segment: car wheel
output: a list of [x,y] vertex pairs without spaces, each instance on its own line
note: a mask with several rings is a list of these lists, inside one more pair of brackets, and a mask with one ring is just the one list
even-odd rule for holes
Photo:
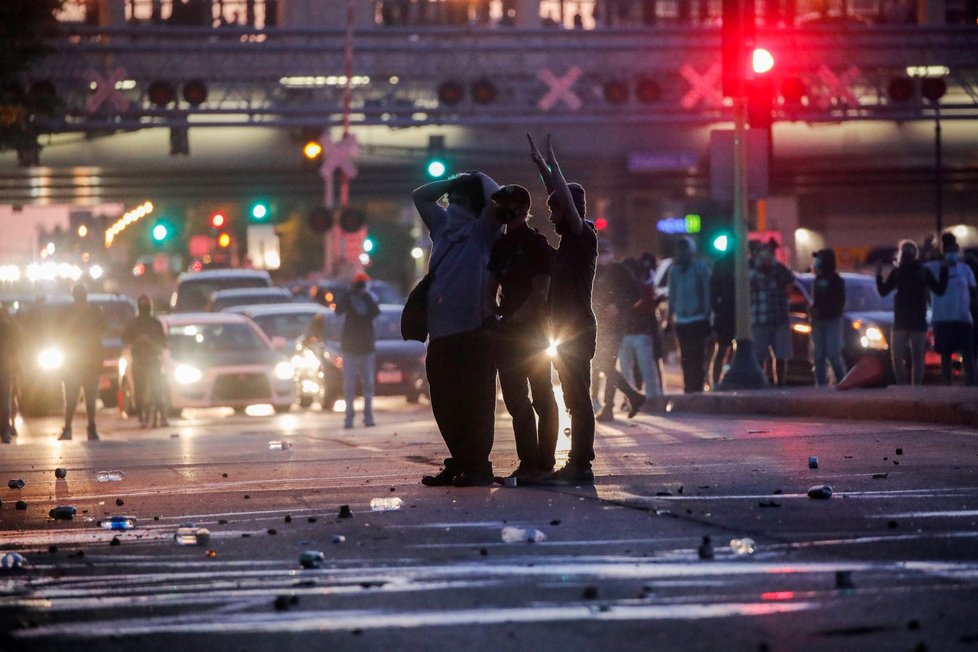
[[420,400],[421,392],[417,390],[412,390],[406,394],[406,399],[408,403],[413,404],[417,404]]
[[301,396],[298,401],[298,405],[302,408],[307,408],[311,406],[313,402],[313,398],[310,396]]
[[291,409],[291,404],[284,405],[278,405],[272,406],[276,414],[283,414],[289,412]]
[[246,410],[246,406],[237,406],[233,408],[235,414],[238,415],[245,414]]

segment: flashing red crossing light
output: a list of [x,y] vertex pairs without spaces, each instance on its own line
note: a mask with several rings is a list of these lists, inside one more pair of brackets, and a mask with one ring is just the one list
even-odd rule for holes
[[596,230],[600,232],[606,230],[608,225],[607,219],[603,217],[596,217],[594,224]]

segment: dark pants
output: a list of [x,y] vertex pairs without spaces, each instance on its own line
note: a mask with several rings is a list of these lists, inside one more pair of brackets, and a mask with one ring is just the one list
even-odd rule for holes
[[583,336],[557,345],[558,354],[555,364],[562,389],[565,406],[571,415],[571,450],[569,456],[569,463],[585,468],[590,468],[594,455],[595,418],[590,395],[590,363],[595,351],[593,336]]
[[152,418],[165,409],[162,399],[162,383],[161,362],[157,359],[134,361],[133,368],[134,401],[141,422],[149,422]]
[[71,428],[74,412],[78,402],[80,391],[84,391],[85,404],[89,430],[94,430],[96,425],[96,402],[98,391],[98,384],[99,378],[97,373],[74,374],[63,377],[65,416],[65,428]]
[[684,380],[684,393],[690,393],[703,392],[705,373],[705,344],[711,332],[709,324],[706,320],[674,325],[680,351],[681,364]]
[[426,367],[433,415],[451,455],[449,465],[461,472],[480,474],[492,474],[492,468],[489,456],[493,444],[495,399],[495,368],[492,355],[491,339],[487,328],[434,339],[428,345]]
[[12,379],[12,373],[8,371],[0,371],[0,437],[8,440],[12,433],[12,418],[11,401]]
[[[610,413],[613,409],[616,390],[621,391],[632,401],[636,400],[639,393],[637,389],[632,386],[622,374],[618,367],[618,353],[622,339],[622,336],[613,336],[605,334],[599,337],[593,360],[594,371],[605,376],[604,394],[602,403],[603,409]],[[595,385],[592,389],[596,392],[597,379],[595,378]]]
[[546,339],[508,334],[496,333],[493,339],[493,349],[505,404],[512,418],[517,451],[520,462],[531,467],[550,468],[554,466],[559,417],[551,377],[551,364],[546,352],[547,344]]

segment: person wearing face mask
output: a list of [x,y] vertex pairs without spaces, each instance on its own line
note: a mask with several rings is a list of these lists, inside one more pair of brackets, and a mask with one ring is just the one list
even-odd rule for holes
[[749,273],[751,309],[751,326],[756,356],[762,369],[773,351],[775,364],[774,382],[778,385],[785,385],[786,379],[787,359],[791,350],[790,331],[789,295],[794,281],[793,273],[775,259],[775,249],[778,245],[773,239],[757,248]]
[[[492,356],[490,327],[495,320],[495,285],[488,270],[490,252],[500,233],[500,225],[489,197],[500,188],[489,176],[478,172],[468,172],[448,179],[432,182],[416,189],[412,200],[433,241],[429,269],[433,279],[427,293],[427,324],[429,333],[426,366],[432,412],[450,454],[441,472],[421,478],[424,486],[491,486],[494,480],[489,457],[493,441],[496,382],[496,371]],[[439,201],[447,195],[447,207]]]
[[813,283],[812,304],[810,309],[812,345],[816,386],[826,386],[828,382],[826,360],[831,366],[836,383],[840,382],[846,372],[841,353],[843,337],[842,328],[842,316],[846,301],[845,284],[836,270],[836,259],[834,249],[827,248],[813,253],[813,269],[815,276]]
[[711,333],[710,317],[711,313],[710,270],[704,262],[695,258],[696,249],[694,241],[686,235],[677,240],[673,264],[669,273],[669,306],[666,321],[668,325],[674,325],[683,375],[685,393],[698,393],[703,391],[706,374],[706,343]]
[[[918,249],[915,243],[909,240],[904,240],[899,243],[897,264],[884,279],[882,272],[882,262],[878,263],[876,273],[876,283],[879,296],[885,296],[895,290],[894,307],[894,320],[890,344],[890,348],[896,384],[921,385],[924,377],[925,339],[927,324],[928,290],[938,296],[944,294],[948,281],[948,265],[939,265],[939,273],[937,278],[918,260]],[[908,376],[908,348],[910,372]]]
[[531,202],[530,193],[520,185],[506,185],[491,196],[498,221],[504,225],[505,234],[496,241],[490,257],[489,269],[499,287],[499,319],[493,332],[493,348],[503,399],[512,419],[519,465],[510,476],[522,484],[531,483],[553,473],[558,429],[558,412],[551,379],[551,363],[547,351],[549,344],[547,310],[547,300],[554,251],[542,234],[527,224]]
[[975,276],[970,267],[961,260],[960,248],[953,233],[945,233],[941,236],[943,260],[930,262],[925,265],[932,274],[938,274],[941,265],[946,265],[948,278],[946,291],[941,295],[934,293],[932,300],[932,316],[935,349],[941,356],[941,371],[944,382],[949,385],[952,380],[952,357],[955,352],[962,354],[967,385],[974,386],[977,382],[973,323],[970,307],[978,292]]

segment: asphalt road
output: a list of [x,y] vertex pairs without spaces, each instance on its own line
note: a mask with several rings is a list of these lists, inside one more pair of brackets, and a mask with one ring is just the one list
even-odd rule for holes
[[[286,415],[237,415],[221,410],[190,412],[166,429],[144,430],[106,410],[101,413],[102,442],[57,443],[57,419],[24,423],[16,445],[0,447],[0,549],[23,553],[31,567],[0,575],[0,650],[429,650],[978,650],[978,430],[896,423],[644,415],[598,426],[594,488],[424,488],[419,477],[436,470],[445,453],[427,406],[381,398],[375,428],[342,429],[342,414],[298,410]],[[501,475],[516,466],[510,426],[500,403],[494,464]],[[211,531],[206,545],[177,546],[172,535],[183,522]],[[110,515],[135,515],[137,528],[119,533],[101,530],[96,521]],[[545,540],[504,543],[504,526],[539,530]],[[307,549],[324,553],[324,567],[303,570],[298,557]],[[59,504],[77,507],[74,521],[52,521],[48,511]],[[396,497],[404,503],[395,511],[371,511],[371,499]],[[729,546],[731,539],[753,538],[754,552],[738,556]],[[807,497],[808,487],[828,483],[835,493],[824,501]],[[122,481],[98,483],[97,471],[124,470]],[[704,536],[711,537],[713,559],[699,558]],[[293,446],[271,451],[268,443],[285,439]],[[24,479],[23,489],[6,489],[7,479]],[[337,517],[346,504],[353,518]]]

